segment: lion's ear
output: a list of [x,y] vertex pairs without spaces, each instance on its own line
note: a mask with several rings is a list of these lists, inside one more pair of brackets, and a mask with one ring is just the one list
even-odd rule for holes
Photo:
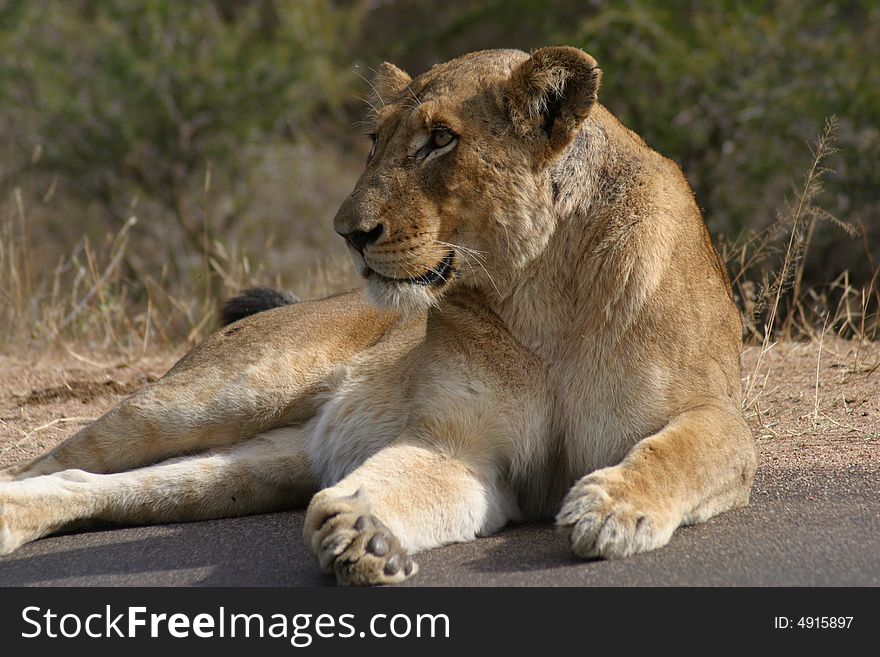
[[528,139],[542,140],[555,154],[565,148],[574,138],[596,101],[601,75],[601,71],[592,57],[579,49],[571,47],[546,47],[534,51],[531,57],[514,70],[505,90],[506,102],[509,117],[517,134]]
[[412,79],[406,72],[394,65],[384,61],[378,68],[372,81],[373,91],[377,95],[379,100],[383,103],[399,95],[411,83]]

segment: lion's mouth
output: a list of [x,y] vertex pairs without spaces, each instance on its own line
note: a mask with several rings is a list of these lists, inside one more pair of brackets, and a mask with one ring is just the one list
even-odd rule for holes
[[451,249],[437,267],[430,269],[426,272],[416,277],[400,278],[395,278],[382,275],[367,265],[366,264],[367,271],[380,279],[395,283],[402,283],[425,286],[433,286],[448,281],[450,275],[453,271],[453,264],[455,252]]

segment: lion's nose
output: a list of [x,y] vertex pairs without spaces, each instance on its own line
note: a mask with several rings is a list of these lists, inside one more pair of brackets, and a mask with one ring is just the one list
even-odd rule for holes
[[360,230],[356,230],[346,233],[340,233],[349,244],[359,252],[363,254],[364,249],[367,245],[372,244],[379,240],[384,232],[384,225],[380,223],[368,231]]

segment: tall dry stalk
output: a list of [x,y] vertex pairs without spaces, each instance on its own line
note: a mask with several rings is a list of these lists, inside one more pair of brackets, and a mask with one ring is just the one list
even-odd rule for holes
[[789,237],[782,264],[761,296],[765,299],[771,299],[767,321],[764,326],[761,348],[752,373],[748,378],[743,404],[747,408],[752,407],[760,393],[755,391],[763,362],[772,345],[779,307],[785,293],[794,285],[788,312],[783,324],[783,336],[790,329],[800,294],[800,289],[803,277],[803,260],[812,237],[816,221],[823,219],[829,219],[841,225],[845,225],[814,203],[823,190],[822,177],[830,171],[823,164],[836,150],[834,146],[834,135],[837,125],[837,118],[833,116],[826,120],[824,128],[815,145],[811,147],[812,161],[800,188],[793,186],[795,202],[786,202],[785,208],[779,213],[776,224],[790,227]]

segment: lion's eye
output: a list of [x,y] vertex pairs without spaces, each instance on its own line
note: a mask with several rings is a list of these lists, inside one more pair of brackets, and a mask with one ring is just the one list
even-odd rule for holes
[[449,145],[456,137],[449,129],[443,128],[432,131],[432,138],[431,145],[436,149],[442,148]]
[[430,130],[428,138],[418,150],[411,156],[413,160],[420,163],[424,163],[432,161],[437,158],[442,156],[454,148],[458,140],[458,136],[447,127],[437,126]]
[[377,143],[377,136],[374,132],[367,135],[371,140],[372,143],[370,152],[369,152],[367,160],[371,160],[375,154]]

